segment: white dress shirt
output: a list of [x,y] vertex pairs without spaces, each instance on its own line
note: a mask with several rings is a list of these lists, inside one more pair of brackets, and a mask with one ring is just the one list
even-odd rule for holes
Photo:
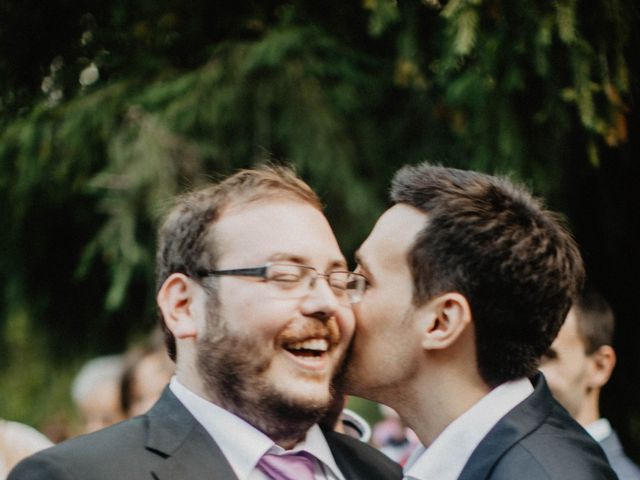
[[499,421],[505,415],[533,392],[533,387],[529,380],[525,378],[503,384],[495,388],[481,399],[468,410],[448,425],[427,449],[421,445],[413,452],[404,469],[405,473],[405,479],[418,480],[454,480],[458,478],[470,456],[482,440]]
[[[281,454],[287,450],[277,445],[263,433],[239,417],[197,395],[180,383],[174,375],[170,383],[170,389],[179,400],[212,437],[233,469],[239,480],[268,480],[267,476],[260,470],[255,467],[265,453]],[[337,465],[324,436],[317,424],[307,431],[306,438],[289,451],[295,452],[303,450],[312,454],[317,460],[315,464],[315,480],[345,480]]]
[[609,421],[605,418],[601,418],[583,428],[585,428],[592,438],[593,438],[598,442],[602,442],[606,438],[611,435],[613,430]]

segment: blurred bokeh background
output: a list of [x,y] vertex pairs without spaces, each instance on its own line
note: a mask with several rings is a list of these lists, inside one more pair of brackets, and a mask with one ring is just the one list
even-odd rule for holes
[[525,183],[565,216],[582,248],[590,280],[612,304],[618,320],[616,343],[620,362],[605,392],[604,409],[636,460],[640,453],[640,368],[639,339],[640,253],[635,234],[640,226],[638,135],[639,52],[639,4],[634,0],[554,0],[369,0],[281,1],[139,0],[0,0],[0,406],[0,417],[26,422],[51,434],[75,420],[68,389],[73,375],[87,358],[121,352],[152,329],[156,322],[153,281],[155,226],[169,199],[178,192],[267,158],[291,162],[319,194],[348,258],[385,207],[389,178],[400,165],[424,160],[509,175]]

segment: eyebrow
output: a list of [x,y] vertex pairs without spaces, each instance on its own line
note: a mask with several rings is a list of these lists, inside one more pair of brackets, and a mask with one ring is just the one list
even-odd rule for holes
[[279,252],[271,255],[268,259],[270,261],[290,261],[290,262],[303,264],[309,261],[304,257],[289,253]]
[[[270,256],[268,260],[271,261],[286,261],[302,265],[308,265],[312,262],[308,259],[309,258],[289,253],[279,252]],[[337,269],[341,269],[348,270],[347,262],[343,259],[335,259],[329,263],[329,267],[326,271],[332,271]]]

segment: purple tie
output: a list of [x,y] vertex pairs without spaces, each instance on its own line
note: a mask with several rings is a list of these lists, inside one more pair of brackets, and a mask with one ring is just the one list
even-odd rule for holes
[[270,454],[266,454],[262,457],[257,466],[260,469],[270,478],[274,480],[314,480],[315,462],[314,457],[306,452],[297,452],[294,454],[284,454],[280,455]]

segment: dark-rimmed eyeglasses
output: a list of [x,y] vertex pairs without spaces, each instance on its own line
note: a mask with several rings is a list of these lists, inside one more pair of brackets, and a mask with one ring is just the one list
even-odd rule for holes
[[363,275],[347,271],[333,271],[323,274],[313,267],[302,265],[279,263],[268,263],[262,266],[245,268],[218,270],[201,270],[197,272],[198,277],[219,276],[240,276],[260,278],[272,285],[287,298],[296,298],[305,296],[314,286],[319,276],[325,278],[339,301],[354,304],[360,301],[366,289],[367,281]]

